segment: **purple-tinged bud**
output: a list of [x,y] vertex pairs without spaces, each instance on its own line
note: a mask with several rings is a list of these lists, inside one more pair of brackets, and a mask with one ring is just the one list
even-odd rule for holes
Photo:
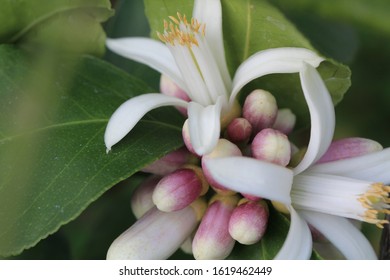
[[143,168],[142,171],[145,172],[163,176],[168,174],[176,170],[181,167],[185,164],[190,163],[194,163],[198,160],[185,148],[187,147],[183,147],[171,152],[149,165]]
[[246,144],[249,140],[252,133],[252,127],[248,120],[244,118],[235,118],[228,126],[226,130],[226,138],[232,142],[238,144]]
[[277,115],[276,119],[273,125],[274,129],[278,130],[287,135],[287,134],[291,133],[295,126],[296,120],[296,116],[292,112],[290,109],[279,109]]
[[334,161],[349,158],[360,156],[370,153],[382,150],[383,148],[379,143],[375,141],[370,139],[360,138],[346,138],[334,141],[333,141],[328,149],[325,154],[321,157],[317,163],[322,163]]
[[266,230],[268,223],[268,219],[269,215],[268,208],[267,204],[263,201],[253,202],[255,201],[249,201],[245,199],[242,199],[237,207],[233,211],[229,223],[229,232],[232,237],[237,241],[242,244],[249,245],[253,244],[259,241],[263,236]]
[[107,259],[122,260],[147,260],[166,259],[172,255],[195,229],[198,223],[197,212],[191,205],[181,210],[172,212],[164,212],[160,211],[155,207],[151,209],[144,215],[126,231],[119,236],[111,245],[107,254]]
[[202,194],[206,193],[208,186],[200,168],[195,166],[179,169],[161,179],[157,185],[153,193],[153,201],[154,203],[160,211],[168,212],[180,210],[186,207],[197,199]]
[[152,199],[153,192],[156,186],[161,179],[161,176],[151,176],[141,183],[135,190],[132,195],[131,200],[131,207],[132,211],[137,219],[141,217],[148,211],[155,206]]
[[270,92],[263,90],[255,90],[247,96],[244,103],[243,110],[243,117],[251,123],[254,134],[265,128],[272,127],[276,119],[278,110],[277,103],[275,98]]
[[[182,89],[175,83],[169,78],[165,75],[161,75],[160,82],[160,91],[165,95],[175,97],[186,101],[190,101],[190,99],[186,92]],[[182,107],[175,107],[185,116],[187,116],[187,109]]]
[[219,196],[217,195],[212,201],[203,217],[194,237],[192,248],[195,259],[224,259],[230,254],[235,244],[235,240],[230,235],[228,230],[229,222],[232,212],[238,201],[238,197],[234,196]]
[[236,145],[225,139],[219,139],[218,143],[212,152],[208,154],[203,156],[201,162],[204,175],[208,182],[217,192],[221,192],[226,194],[230,194],[234,193],[223,186],[213,179],[212,174],[208,170],[207,166],[207,162],[209,159],[226,157],[233,156],[242,156],[240,149]]
[[290,160],[291,156],[291,150],[290,143],[287,136],[279,131],[269,128],[264,129],[257,134],[253,140],[251,145],[253,157],[257,159],[262,160],[283,166],[287,166]]

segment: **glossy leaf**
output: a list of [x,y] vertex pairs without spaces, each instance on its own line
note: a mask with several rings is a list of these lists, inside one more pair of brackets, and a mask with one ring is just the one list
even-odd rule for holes
[[[300,47],[314,49],[310,43],[280,11],[264,0],[255,1],[251,0],[221,0],[223,13],[223,28],[226,56],[231,74],[233,75],[238,66],[248,57],[258,51],[270,48],[281,47]],[[285,74],[281,75],[271,75],[263,77],[253,82],[247,87],[243,89],[244,95],[257,87],[268,90],[276,96],[279,107],[289,107],[297,115],[299,124],[306,124],[309,117],[308,110],[300,86],[298,75],[292,74]],[[340,101],[350,85],[350,72],[349,68],[328,58],[319,68],[320,73],[329,89],[335,104]],[[178,11],[184,14],[191,15],[192,7],[186,2],[178,0],[163,0],[161,5],[157,5],[151,0],[144,0],[147,15],[152,31],[152,36],[163,27],[162,21]]]
[[66,62],[45,56],[32,59],[19,50],[8,46],[0,46],[0,229],[0,255],[18,254],[24,249],[33,246],[41,239],[54,232],[62,225],[77,217],[88,205],[108,189],[168,152],[182,145],[181,136],[182,117],[174,110],[156,110],[143,119],[127,137],[113,148],[112,153],[106,154],[103,138],[103,134],[109,117],[120,104],[132,96],[151,91],[148,86],[107,63],[91,57],[85,57],[80,63]]
[[60,48],[61,50],[81,52],[86,52],[94,54],[103,54],[104,50],[105,33],[99,24],[108,19],[113,13],[109,0],[61,0],[45,1],[39,0],[35,1],[21,0],[1,0],[0,19],[0,43],[30,43]]

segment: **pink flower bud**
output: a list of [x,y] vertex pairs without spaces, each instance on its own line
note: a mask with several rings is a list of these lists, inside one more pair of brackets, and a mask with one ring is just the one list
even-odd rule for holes
[[269,214],[267,204],[263,201],[256,202],[252,201],[246,201],[245,200],[234,209],[229,222],[229,232],[232,237],[237,241],[242,244],[248,245],[253,244],[259,241],[263,236],[265,232],[267,227]]
[[322,163],[359,156],[378,151],[382,150],[383,148],[379,143],[373,140],[362,138],[346,138],[334,141],[333,141],[327,151],[320,159],[317,163]]
[[296,121],[296,116],[292,112],[290,109],[279,109],[277,115],[275,122],[273,125],[273,128],[287,135],[288,134],[293,131]]
[[261,130],[265,128],[272,127],[276,119],[278,110],[276,100],[272,94],[267,91],[261,90],[255,90],[247,96],[244,103],[243,110],[243,114],[244,118],[248,120],[252,126],[253,132],[255,134]]
[[235,241],[230,235],[228,231],[229,222],[232,212],[238,201],[238,198],[234,196],[219,196],[213,200],[205,213],[196,233],[193,241],[192,248],[195,259],[223,259],[227,257],[234,247]]
[[111,245],[107,254],[107,259],[120,260],[147,260],[166,259],[172,255],[195,229],[198,223],[197,214],[195,210],[191,205],[181,210],[172,212],[164,212],[160,211],[155,207],[151,209],[127,230],[118,237]]
[[225,157],[232,156],[242,156],[242,154],[240,150],[236,145],[225,139],[220,139],[212,152],[202,157],[201,164],[202,162],[202,168],[205,176],[209,184],[218,192],[231,193],[231,191],[226,188],[213,179],[212,174],[208,171],[207,164],[207,160],[209,159]]
[[257,134],[253,140],[251,148],[252,148],[252,153],[255,158],[283,166],[287,166],[290,160],[291,156],[291,150],[290,143],[286,135],[274,129],[268,128],[269,129],[264,129]]
[[194,156],[184,147],[169,153],[151,164],[143,168],[142,171],[145,172],[163,176],[168,174],[176,170],[182,166],[187,163],[194,162],[195,160]]
[[[195,166],[191,168],[181,168],[162,178],[156,187],[153,193],[153,201],[159,210],[166,212],[176,211],[184,208],[193,202],[203,193],[207,192],[207,184],[201,172],[200,168]],[[196,171],[193,169],[199,169]]]
[[141,217],[148,211],[155,206],[152,199],[153,192],[161,177],[157,176],[151,176],[140,184],[133,193],[131,199],[131,207],[132,211],[137,219]]
[[[165,75],[161,75],[160,82],[160,89],[161,93],[166,94],[164,95],[175,97],[186,101],[190,101],[190,99],[186,92],[177,85],[169,78]],[[187,116],[187,109],[182,107],[175,107],[185,116]]]
[[227,139],[234,143],[239,144],[246,144],[249,140],[252,133],[252,127],[248,120],[244,118],[235,118],[228,126],[226,130],[226,135]]

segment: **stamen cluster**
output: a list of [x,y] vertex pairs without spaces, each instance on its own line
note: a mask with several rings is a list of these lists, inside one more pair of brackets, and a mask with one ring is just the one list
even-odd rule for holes
[[169,16],[170,22],[164,20],[164,31],[162,34],[158,32],[157,35],[162,42],[170,44],[174,46],[177,43],[181,45],[190,47],[192,45],[198,46],[198,41],[196,35],[201,34],[199,35],[205,36],[205,31],[206,25],[201,23],[197,20],[193,18],[189,21],[187,20],[186,16],[179,13],[177,13],[177,17]]

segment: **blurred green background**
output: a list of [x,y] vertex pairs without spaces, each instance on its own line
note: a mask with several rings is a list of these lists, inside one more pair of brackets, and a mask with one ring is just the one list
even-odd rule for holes
[[[314,46],[325,55],[347,64],[352,69],[352,85],[341,103],[336,107],[337,123],[335,138],[356,136],[374,139],[386,147],[390,145],[390,133],[389,129],[390,113],[390,2],[386,0],[350,0],[334,1],[300,0],[296,1],[282,0],[272,0],[271,2],[281,9],[284,13],[310,40]],[[133,218],[129,204],[132,188],[144,178],[141,174],[114,187],[93,203],[75,220],[60,228],[59,231],[43,240],[34,247],[13,258],[20,259],[104,259],[108,247],[117,236],[133,223]],[[149,36],[149,29],[144,13],[143,1],[139,0],[133,1],[119,0],[112,3],[116,13],[103,25],[108,37],[141,36]],[[151,87],[158,89],[159,74],[145,66],[124,59],[107,51],[104,59],[147,82]],[[378,241],[377,234],[374,241]]]

